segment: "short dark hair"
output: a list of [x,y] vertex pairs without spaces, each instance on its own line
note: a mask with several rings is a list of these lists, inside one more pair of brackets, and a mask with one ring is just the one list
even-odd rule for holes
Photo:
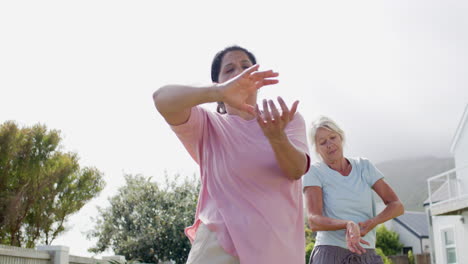
[[[251,52],[244,48],[236,45],[234,45],[225,48],[217,53],[214,58],[211,65],[211,78],[213,82],[218,82],[219,78],[219,73],[220,75],[222,61],[225,54],[231,51],[241,51],[245,53],[248,57],[252,64],[257,64],[255,56]],[[217,111],[218,113],[223,114],[227,113],[225,107],[224,102],[218,102]]]

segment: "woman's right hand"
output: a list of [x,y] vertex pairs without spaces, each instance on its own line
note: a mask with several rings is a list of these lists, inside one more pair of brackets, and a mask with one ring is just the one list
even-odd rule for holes
[[361,238],[360,229],[359,225],[352,221],[349,221],[346,226],[346,238],[347,246],[350,251],[354,253],[361,254],[365,253],[367,251],[359,244],[362,243],[367,245],[371,245],[369,243]]
[[260,88],[266,85],[270,85],[278,83],[278,80],[273,78],[278,77],[279,74],[271,70],[265,71],[258,71],[259,66],[258,64],[250,67],[237,76],[223,83],[217,84],[218,89],[221,94],[221,101],[239,110],[255,115],[255,106],[247,104],[246,100]]

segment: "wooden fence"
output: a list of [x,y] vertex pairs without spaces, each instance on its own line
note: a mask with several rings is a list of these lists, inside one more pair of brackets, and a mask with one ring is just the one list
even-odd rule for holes
[[415,255],[415,264],[431,264],[430,255],[429,253],[424,253],[426,254],[419,254]]
[[[430,255],[429,253],[426,253],[422,254],[418,254],[414,255],[415,264],[431,264],[430,259]],[[404,255],[399,255],[397,256],[391,256],[387,257],[392,261],[393,264],[409,264],[409,261],[408,256]]]

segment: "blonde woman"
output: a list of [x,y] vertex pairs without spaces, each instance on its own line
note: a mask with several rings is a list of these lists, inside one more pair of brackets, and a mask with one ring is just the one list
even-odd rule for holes
[[[374,228],[379,224],[403,214],[404,207],[391,187],[385,182],[383,174],[368,160],[364,158],[352,158],[344,156],[343,147],[345,136],[344,132],[334,121],[327,117],[321,117],[312,123],[310,139],[321,161],[311,165],[310,169],[303,179],[303,188],[306,200],[308,221],[311,229],[317,232],[316,243],[310,259],[309,264],[324,264],[367,263],[371,264],[383,263],[381,258],[375,252],[376,233]],[[376,214],[375,203],[372,196],[372,190],[382,199],[386,206],[380,214]]]

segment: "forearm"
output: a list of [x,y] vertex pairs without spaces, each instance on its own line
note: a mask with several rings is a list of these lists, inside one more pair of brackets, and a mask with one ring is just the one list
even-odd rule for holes
[[312,215],[314,216],[309,216],[308,219],[309,225],[312,231],[316,232],[317,231],[333,231],[337,230],[346,229],[347,225],[350,221],[351,220],[347,220],[337,219],[331,218],[320,215]]
[[214,85],[202,87],[187,86],[179,85],[168,85],[162,87],[156,91],[153,95],[153,99],[156,107],[159,112],[164,116],[175,113],[182,112],[195,106],[205,103],[211,102],[215,102],[220,100],[220,94],[218,88]]
[[389,220],[399,216],[403,214],[404,212],[404,207],[402,203],[398,200],[397,201],[393,201],[386,204],[386,208],[373,219],[374,221],[374,226],[376,226]]
[[289,179],[293,180],[297,180],[301,178],[303,174],[305,174],[307,167],[307,158],[305,153],[297,148],[293,144],[286,135],[282,135],[281,137],[269,140],[275,154],[275,156],[279,166]]

